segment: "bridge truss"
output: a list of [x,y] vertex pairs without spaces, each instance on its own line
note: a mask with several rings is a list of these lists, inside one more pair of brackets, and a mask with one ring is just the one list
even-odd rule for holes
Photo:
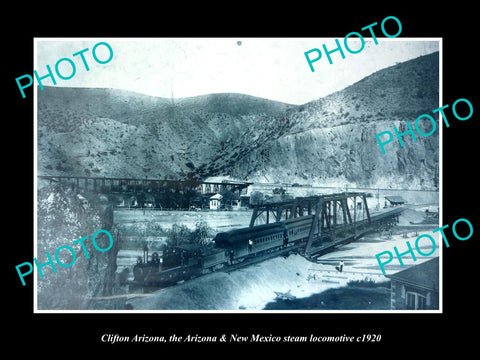
[[320,251],[337,245],[355,240],[369,231],[388,228],[398,221],[398,217],[401,211],[392,211],[371,217],[367,202],[366,193],[352,192],[340,193],[297,198],[288,201],[265,203],[254,205],[249,227],[307,216],[314,216],[305,247],[305,256],[309,257]]

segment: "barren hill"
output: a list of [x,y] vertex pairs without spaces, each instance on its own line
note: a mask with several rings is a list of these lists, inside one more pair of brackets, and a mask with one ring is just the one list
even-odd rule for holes
[[300,106],[291,105],[241,94],[215,94],[179,99],[167,99],[148,96],[122,90],[50,87],[38,92],[38,174],[43,175],[76,175],[175,178],[222,176],[253,180],[266,176],[273,181],[312,183],[347,182],[359,185],[393,184],[412,187],[435,188],[438,163],[438,133],[413,143],[409,140],[404,148],[392,144],[385,155],[381,155],[374,134],[398,126],[438,107],[439,70],[438,52],[381,70],[338,92]]

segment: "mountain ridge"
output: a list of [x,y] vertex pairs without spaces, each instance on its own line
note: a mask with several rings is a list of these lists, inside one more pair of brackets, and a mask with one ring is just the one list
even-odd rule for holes
[[374,134],[402,124],[438,107],[438,53],[433,53],[376,72],[342,90],[302,105],[294,105],[238,93],[221,93],[174,99],[159,98],[125,90],[47,87],[38,93],[38,175],[46,175],[142,177],[182,179],[194,178],[203,179],[213,176],[231,177],[241,180],[254,180],[267,176],[274,181],[324,183],[335,181],[366,185],[402,183],[409,186],[435,188],[438,182],[435,176],[438,166],[438,133],[410,144],[403,148],[394,144],[387,155],[380,154]]

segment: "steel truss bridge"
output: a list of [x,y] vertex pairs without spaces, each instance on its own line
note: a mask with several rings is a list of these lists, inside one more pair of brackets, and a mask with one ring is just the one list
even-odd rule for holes
[[253,211],[250,223],[250,227],[257,225],[279,222],[301,217],[308,217],[313,218],[304,250],[305,257],[313,257],[321,252],[342,244],[357,240],[368,232],[389,230],[396,224],[401,213],[406,208],[400,207],[385,209],[371,216],[368,206],[366,193],[356,192],[345,192],[341,193],[296,198],[288,201],[267,203],[253,205]]

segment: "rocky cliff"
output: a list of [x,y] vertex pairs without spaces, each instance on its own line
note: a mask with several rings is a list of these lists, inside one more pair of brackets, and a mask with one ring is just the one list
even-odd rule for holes
[[[425,113],[432,115],[432,110],[439,107],[439,76],[438,53],[434,53],[377,72],[350,86],[343,90],[304,105],[286,113],[287,131],[276,139],[262,144],[248,153],[247,158],[238,165],[233,174],[238,177],[255,174],[267,174],[272,181],[279,181],[323,184],[336,183],[348,183],[358,186],[384,186],[433,189],[437,186],[439,150],[438,131],[429,137],[418,136],[414,143],[409,135],[404,138],[406,145],[402,148],[396,140],[389,144],[385,156],[381,153],[375,137],[377,133],[387,130],[393,132],[393,125],[403,131],[407,130],[405,121],[413,123],[418,116]],[[431,124],[424,124],[427,129]]]
[[[78,197],[71,187],[61,184],[50,184],[39,191],[37,210],[38,219],[37,242],[37,255],[38,263],[42,264],[48,261],[47,252],[53,261],[55,273],[51,265],[47,265],[42,268],[43,278],[38,275],[37,290],[37,306],[39,310],[82,310],[96,307],[99,299],[113,295],[115,285],[116,259],[120,243],[118,233],[113,226],[113,218],[112,209],[106,201],[95,194],[83,193],[88,199]],[[92,235],[100,229],[110,232],[114,241],[112,246],[108,251],[102,252],[95,249],[92,240]],[[110,243],[108,238],[102,232],[96,236],[96,242],[100,248],[107,249]],[[107,308],[115,305],[102,300],[101,308]],[[74,256],[67,247],[57,251],[61,246],[68,246],[76,252]],[[80,243],[72,243],[82,237],[85,251]]]

